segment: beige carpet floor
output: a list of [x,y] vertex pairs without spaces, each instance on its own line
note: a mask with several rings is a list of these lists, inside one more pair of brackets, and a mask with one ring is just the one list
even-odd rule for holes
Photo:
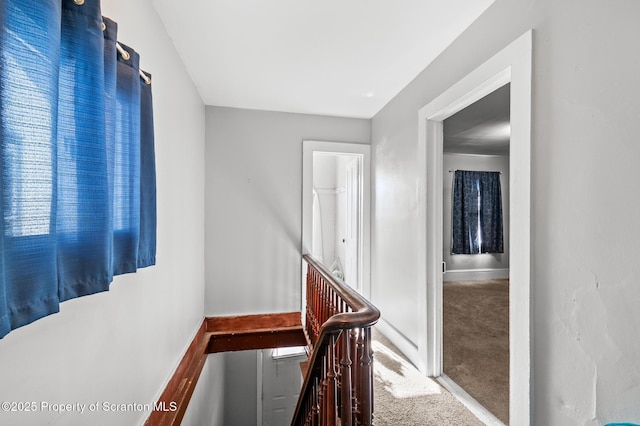
[[374,425],[379,426],[447,426],[451,425],[460,426],[479,426],[483,424],[452,395],[433,380],[424,376],[403,356],[399,350],[374,328],[373,332],[374,368]]
[[443,360],[444,372],[448,376],[501,421],[507,425],[509,414],[509,322],[509,279],[497,280],[445,282],[443,288]]

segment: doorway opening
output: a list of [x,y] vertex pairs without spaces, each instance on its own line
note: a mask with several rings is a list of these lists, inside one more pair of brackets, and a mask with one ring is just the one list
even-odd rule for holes
[[500,421],[507,425],[509,418],[509,152],[510,128],[510,84],[506,84],[443,121],[443,265],[443,337],[443,373]]
[[363,159],[361,154],[313,152],[313,161],[312,255],[323,263],[337,276],[357,291],[362,292],[362,263],[360,259],[361,246],[361,213],[362,207],[360,173]]
[[419,327],[418,356],[426,374],[435,377],[477,416],[488,424],[502,424],[445,374],[443,368],[443,177],[445,171],[443,163],[443,129],[445,120],[508,83],[510,88],[509,204],[509,389],[509,424],[530,425],[531,358],[530,353],[530,292],[531,230],[530,217],[531,201],[530,174],[531,152],[531,99],[532,31],[528,31],[419,110],[419,141],[423,154],[422,159],[426,173],[423,177],[427,195],[423,205],[426,220],[424,246],[424,285],[419,288]]
[[[324,264],[338,277],[365,297],[370,297],[369,275],[370,243],[369,237],[370,215],[370,146],[361,144],[315,141],[303,141],[303,241],[302,254],[309,253]],[[307,266],[303,264],[303,284]]]

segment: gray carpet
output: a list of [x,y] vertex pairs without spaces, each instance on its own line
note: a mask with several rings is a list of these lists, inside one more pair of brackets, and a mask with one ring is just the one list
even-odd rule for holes
[[445,426],[449,425],[464,426],[482,426],[482,423],[445,389],[433,380],[424,376],[403,356],[399,350],[374,328],[373,333],[374,367],[374,425],[379,426]]
[[509,410],[508,400],[509,396],[509,279],[496,280],[445,282],[443,289],[443,359],[444,373],[505,424],[508,424]]

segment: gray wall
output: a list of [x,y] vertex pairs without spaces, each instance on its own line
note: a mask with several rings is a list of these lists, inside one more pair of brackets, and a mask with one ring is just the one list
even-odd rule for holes
[[302,141],[306,139],[314,140],[368,143],[370,139],[370,120],[341,118],[216,107],[206,107],[206,285],[205,314],[212,315],[250,314],[300,310],[302,175]]
[[224,420],[225,411],[226,391],[225,387],[227,383],[226,376],[226,372],[225,353],[216,353],[208,355],[184,416],[181,425],[186,426],[222,426],[226,424]]
[[640,324],[640,296],[638,255],[640,194],[636,187],[640,181],[638,130],[640,79],[640,64],[635,53],[640,35],[640,2],[629,0],[596,1],[497,0],[466,32],[372,119],[372,150],[374,154],[373,297],[386,319],[409,339],[416,339],[415,315],[419,269],[424,263],[413,255],[424,241],[415,231],[425,218],[418,214],[418,162],[418,110],[527,30],[534,28],[532,131],[532,335],[533,423],[537,425],[598,425],[609,422],[640,419],[640,339],[636,338]]
[[257,351],[252,350],[250,351],[228,352],[224,354],[225,363],[224,410],[224,422],[220,425],[229,426],[245,426],[257,424],[257,384],[258,382]]
[[[184,353],[203,317],[204,269],[204,174],[205,110],[202,102],[150,1],[107,0],[102,2],[102,13],[119,23],[119,40],[134,47],[141,54],[141,66],[153,74],[153,83],[157,178],[158,226],[157,265],[114,279],[109,292],[79,298],[62,303],[60,312],[13,331],[0,341],[0,400],[60,403],[81,403],[150,404],[158,397],[168,378]],[[142,424],[149,413],[132,410],[115,412],[58,413],[40,410],[33,413],[0,413],[0,423],[27,425],[57,424],[72,425],[102,424],[127,425]]]
[[234,426],[257,425],[257,417],[258,351],[255,350],[209,354],[199,379],[182,422],[183,426]]

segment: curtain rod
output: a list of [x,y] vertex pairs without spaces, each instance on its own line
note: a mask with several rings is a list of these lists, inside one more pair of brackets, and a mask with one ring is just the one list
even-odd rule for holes
[[[116,43],[116,47],[119,53],[120,53],[124,60],[128,60],[130,59],[130,55],[117,41]],[[144,80],[146,84],[151,84],[151,80],[149,76],[146,75],[143,71],[139,69],[139,73],[140,77]]]
[[[455,172],[461,169],[451,169],[450,168],[449,173]],[[497,173],[502,174],[502,172],[498,171],[497,172]]]

